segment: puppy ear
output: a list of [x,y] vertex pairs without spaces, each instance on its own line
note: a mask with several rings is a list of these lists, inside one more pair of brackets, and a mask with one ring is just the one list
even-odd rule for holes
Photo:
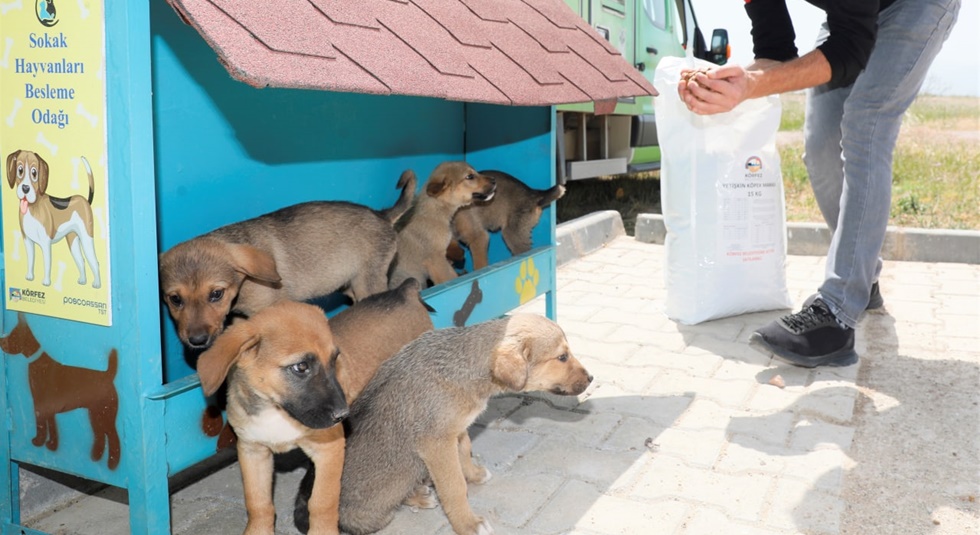
[[432,197],[438,197],[448,186],[448,182],[443,175],[438,175],[440,176],[433,175],[427,183],[426,188],[426,193]]
[[529,364],[528,360],[529,350],[528,346],[522,337],[514,335],[507,335],[495,349],[492,358],[492,368],[491,372],[494,382],[511,391],[521,391],[527,383]]
[[248,245],[225,243],[228,249],[231,257],[236,266],[237,270],[243,273],[247,276],[257,280],[272,283],[277,283],[281,282],[281,277],[277,271],[275,261],[271,255],[257,248]]
[[18,150],[9,154],[6,161],[7,175],[7,181],[10,188],[13,188],[15,183],[16,177],[16,161],[19,155],[23,151]]
[[39,166],[38,173],[38,186],[37,188],[39,193],[45,193],[48,180],[49,167],[47,163],[40,155],[36,155],[38,162]]
[[260,335],[252,329],[248,320],[231,326],[225,332],[218,336],[214,344],[198,357],[197,368],[204,394],[209,396],[215,393],[224,381],[232,365],[239,360],[242,354],[256,347],[260,341]]

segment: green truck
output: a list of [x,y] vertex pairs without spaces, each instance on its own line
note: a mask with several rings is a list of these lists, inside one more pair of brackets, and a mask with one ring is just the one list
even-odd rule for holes
[[[557,182],[657,169],[660,159],[652,97],[620,98],[612,114],[596,115],[592,102],[557,106],[556,130],[557,136]],[[569,6],[622,53],[624,57],[652,82],[656,65],[663,56],[684,56],[689,45],[694,56],[724,65],[730,55],[726,30],[717,29],[713,32],[710,47],[706,46],[695,17],[691,0],[565,0]]]

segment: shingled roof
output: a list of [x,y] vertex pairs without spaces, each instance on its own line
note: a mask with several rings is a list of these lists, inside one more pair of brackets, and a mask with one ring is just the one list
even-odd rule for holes
[[652,85],[627,62],[624,57],[561,0],[168,0],[178,13],[202,35],[234,78],[256,87],[282,87],[376,94],[401,94],[510,105],[544,105],[596,101],[656,93]]

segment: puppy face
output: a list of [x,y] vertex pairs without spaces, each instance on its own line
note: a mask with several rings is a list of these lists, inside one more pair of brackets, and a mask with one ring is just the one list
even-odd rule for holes
[[161,255],[160,264],[161,287],[164,300],[176,325],[177,333],[182,342],[190,347],[202,349],[210,346],[222,331],[229,313],[246,277],[269,284],[278,284],[280,280],[273,258],[263,251],[246,245],[232,244],[209,238],[201,237],[179,244]]
[[458,161],[440,163],[433,172],[426,185],[426,193],[431,196],[457,207],[465,206],[477,201],[488,201],[493,197],[496,187],[494,177],[479,174],[470,166],[464,162]]
[[8,155],[6,163],[7,171],[7,179],[9,187],[14,188],[18,198],[21,202],[21,213],[26,212],[27,205],[32,204],[37,200],[38,196],[43,195],[46,190],[48,178],[48,164],[38,155],[32,151],[18,150]]
[[503,341],[497,346],[493,358],[493,372],[494,380],[511,391],[545,391],[560,395],[577,395],[585,391],[593,378],[579,361],[571,353],[566,337],[559,326],[545,317],[528,314],[516,314],[509,319]]
[[243,396],[228,397],[241,401],[245,414],[256,414],[270,404],[284,411],[301,424],[311,429],[329,428],[347,416],[348,408],[344,393],[336,378],[335,369],[339,351],[335,344],[324,312],[318,307],[302,303],[283,301],[262,310],[247,320],[239,322],[228,328],[198,360],[198,371],[204,393],[211,396],[231,372],[231,392],[244,392]]

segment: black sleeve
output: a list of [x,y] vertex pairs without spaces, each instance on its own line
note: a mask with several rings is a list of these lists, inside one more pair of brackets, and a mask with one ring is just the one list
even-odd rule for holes
[[798,57],[798,51],[795,45],[795,31],[784,0],[746,0],[745,9],[751,21],[752,26],[753,50],[756,59],[769,59],[779,61],[787,61]]
[[829,62],[832,73],[829,85],[832,89],[851,85],[866,65],[875,43],[879,8],[879,0],[829,0],[825,5],[829,35],[828,39],[818,47]]

